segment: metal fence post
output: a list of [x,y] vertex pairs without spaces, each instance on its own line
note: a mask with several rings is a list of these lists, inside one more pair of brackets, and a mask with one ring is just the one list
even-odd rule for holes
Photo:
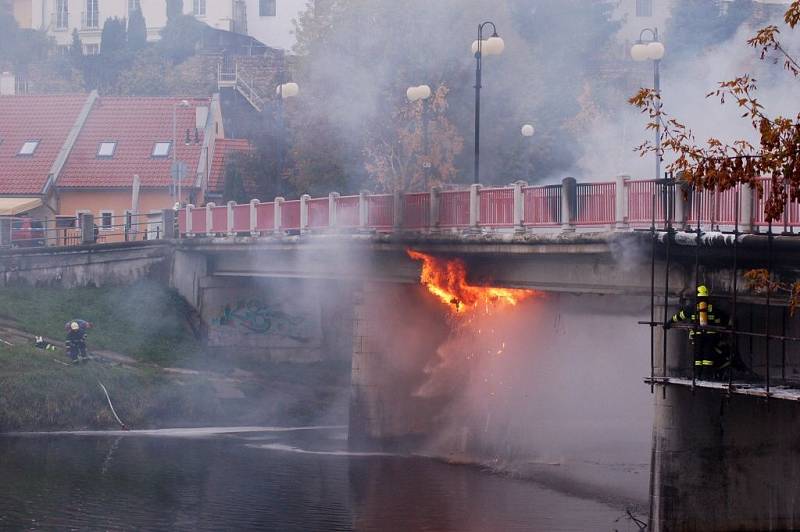
[[615,230],[626,230],[628,227],[628,182],[631,176],[627,175],[618,175],[615,179]]
[[80,213],[81,237],[81,244],[91,244],[96,242],[95,234],[95,227],[93,213]]
[[281,228],[281,206],[286,200],[282,197],[276,197],[274,200],[274,232],[276,233],[280,232]]
[[367,197],[369,193],[368,191],[361,191],[359,194],[359,227],[362,229],[366,229],[368,221],[368,206]]
[[12,222],[11,218],[5,217],[0,217],[0,247],[9,247],[11,244],[11,240]]
[[753,220],[754,222],[753,210],[754,196],[752,187],[748,185],[740,185],[740,202],[741,202],[739,210],[739,230],[743,233],[751,233],[753,230]]
[[335,228],[337,224],[336,208],[337,204],[337,199],[340,195],[336,192],[332,192],[328,194],[329,217],[328,224],[330,228]]
[[307,194],[303,194],[300,198],[300,231],[301,233],[307,230],[309,224],[308,209],[308,202],[311,198],[311,196]]
[[527,183],[523,181],[518,181],[513,184],[513,223],[515,232],[519,233],[524,232],[524,200],[523,187],[527,186]]
[[226,232],[228,236],[236,236],[236,231],[234,225],[234,207],[237,203],[234,201],[228,201],[226,205],[226,220],[227,230]]
[[249,204],[249,227],[250,235],[254,237],[259,236],[259,232],[257,230],[258,223],[257,212],[258,214],[257,207],[260,202],[258,199],[252,199]]
[[176,211],[173,209],[163,209],[162,212],[162,223],[164,228],[163,233],[163,239],[175,239],[178,231],[176,229]]
[[562,180],[561,194],[562,206],[562,231],[567,232],[575,232],[575,227],[577,204],[577,184],[575,178],[571,177],[567,177]]
[[205,208],[206,210],[206,235],[212,235],[215,233],[213,225],[213,214],[212,210],[216,205],[212,202],[208,202]]
[[192,237],[194,236],[192,224],[192,210],[196,207],[191,204],[187,204],[185,208],[185,214],[186,218],[185,227],[187,237]]
[[481,184],[471,184],[469,191],[469,224],[470,228],[474,229],[478,228],[480,221],[479,217],[480,207],[480,194]]
[[395,230],[396,230],[402,227],[404,222],[403,201],[404,196],[402,192],[397,190],[393,192],[393,226]]
[[441,189],[435,186],[430,189],[430,218],[429,223],[431,231],[437,231],[440,223],[440,199]]

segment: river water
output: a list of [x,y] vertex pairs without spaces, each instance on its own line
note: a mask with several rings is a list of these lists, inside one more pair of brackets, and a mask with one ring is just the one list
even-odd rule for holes
[[346,431],[341,428],[319,428],[299,430],[245,429],[168,430],[121,433],[73,433],[0,436],[0,530],[90,529],[207,530],[250,529],[284,531],[519,531],[638,530],[624,515],[624,509],[549,489],[537,483],[493,474],[475,467],[449,464],[423,457],[347,452]]

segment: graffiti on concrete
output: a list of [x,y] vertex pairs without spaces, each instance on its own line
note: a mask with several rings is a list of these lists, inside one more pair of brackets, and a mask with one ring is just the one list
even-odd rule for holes
[[255,299],[242,299],[233,304],[225,304],[219,317],[213,320],[213,324],[221,326],[239,327],[251,334],[283,336],[296,341],[303,342],[311,341],[310,335],[304,326],[306,321],[305,316],[291,315]]

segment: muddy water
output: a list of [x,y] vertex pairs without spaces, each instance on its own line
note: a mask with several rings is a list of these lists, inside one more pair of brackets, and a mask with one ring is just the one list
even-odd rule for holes
[[290,431],[250,429],[246,431],[157,431],[141,433],[0,436],[0,529],[92,529],[207,530],[242,529],[316,531],[351,530],[400,531],[637,530],[620,508],[552,490],[535,483],[495,475],[470,467],[449,465],[426,458],[374,453],[347,453],[344,429],[332,428]]

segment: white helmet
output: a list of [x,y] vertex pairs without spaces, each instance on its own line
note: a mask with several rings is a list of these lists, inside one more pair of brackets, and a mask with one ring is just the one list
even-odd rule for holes
[[78,331],[80,329],[80,325],[75,321],[74,321],[70,323],[70,329],[74,331]]

